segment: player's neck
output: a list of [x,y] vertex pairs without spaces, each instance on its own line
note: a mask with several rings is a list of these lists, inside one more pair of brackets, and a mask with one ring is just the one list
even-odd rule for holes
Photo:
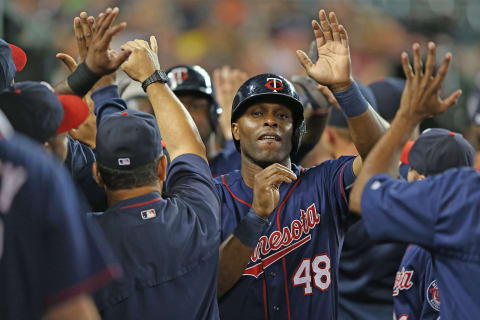
[[[249,157],[242,154],[241,173],[244,182],[248,187],[253,189],[254,185],[255,175],[273,163],[267,164],[259,164]],[[290,157],[289,157],[279,163],[290,169],[291,167],[291,161]]]
[[108,207],[111,207],[116,204],[122,201],[141,196],[149,193],[156,192],[162,195],[162,183],[155,186],[146,186],[130,189],[110,190],[106,190],[107,197]]

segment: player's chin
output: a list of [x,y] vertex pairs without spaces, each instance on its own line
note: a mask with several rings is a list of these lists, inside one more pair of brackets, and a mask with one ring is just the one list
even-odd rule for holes
[[257,163],[262,164],[261,167],[266,167],[274,163],[279,163],[283,161],[289,156],[289,152],[286,151],[281,149],[262,149],[262,150],[256,153],[255,159]]

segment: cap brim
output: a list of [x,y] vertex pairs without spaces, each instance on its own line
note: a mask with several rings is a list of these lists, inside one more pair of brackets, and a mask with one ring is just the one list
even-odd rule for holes
[[27,57],[25,52],[20,48],[19,47],[9,43],[8,45],[10,46],[13,60],[16,68],[16,72],[18,72],[22,71],[25,66],[27,62]]
[[78,127],[86,120],[89,114],[89,110],[87,105],[84,100],[77,96],[73,95],[59,95],[57,96],[61,103],[63,107],[64,111],[64,116],[62,121],[59,127],[56,132],[56,134],[62,133]]

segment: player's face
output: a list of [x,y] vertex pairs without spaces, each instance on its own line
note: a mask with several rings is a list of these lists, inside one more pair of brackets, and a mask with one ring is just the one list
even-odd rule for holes
[[292,147],[292,135],[294,130],[292,113],[290,109],[284,105],[273,103],[257,103],[249,107],[243,115],[238,118],[237,122],[232,124],[232,131],[235,139],[240,141],[242,156],[244,155],[251,159],[260,166],[265,167],[273,163],[282,162],[289,157]]
[[177,96],[179,99],[189,112],[193,119],[197,127],[202,140],[205,145],[207,141],[211,134],[212,130],[209,118],[210,101],[205,97],[200,95],[188,94],[178,94]]

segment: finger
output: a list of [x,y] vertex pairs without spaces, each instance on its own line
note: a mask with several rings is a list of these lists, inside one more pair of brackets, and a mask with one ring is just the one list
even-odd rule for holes
[[329,41],[329,40],[332,41],[333,39],[332,30],[327,18],[327,16],[325,10],[321,9],[319,13],[320,23],[321,26],[326,40]]
[[74,32],[77,44],[77,48],[79,52],[82,61],[86,57],[87,51],[86,43],[85,39],[81,25],[80,18],[75,16],[74,21]]
[[57,59],[61,60],[64,64],[69,70],[71,72],[72,72],[77,68],[77,64],[74,58],[64,53],[58,53],[56,56]]
[[[111,13],[111,9],[109,8],[104,12],[102,12],[100,13],[95,21],[94,25],[95,33],[97,34],[99,30],[99,28],[103,23],[103,22],[107,15],[108,15]],[[107,12],[109,13],[106,13]]]
[[97,33],[99,37],[103,37],[107,30],[109,29],[119,12],[117,7],[115,7],[112,11],[111,9],[107,15],[107,13],[108,9],[107,9],[105,17],[101,25],[98,25],[98,31]]
[[341,41],[341,42],[343,46],[348,48],[349,44],[348,34],[346,30],[343,25],[339,25],[339,30]]
[[432,88],[432,90],[440,90],[440,89],[447,74],[450,62],[452,57],[451,53],[447,53],[444,60],[437,73],[433,81]]
[[312,26],[314,33],[314,34],[316,41],[317,46],[317,50],[326,43],[325,35],[324,34],[320,27],[319,23],[315,20],[312,21]]
[[443,101],[442,106],[442,112],[447,110],[449,108],[457,103],[458,99],[461,95],[462,94],[462,90],[458,90],[453,93],[447,98]]
[[280,164],[277,163],[266,169],[266,176],[263,178],[267,179],[275,176],[280,175],[287,177],[294,180],[298,178],[297,177],[294,172],[290,169]]
[[433,42],[429,42],[428,45],[428,52],[426,62],[425,71],[425,75],[424,79],[425,83],[429,81],[430,81],[432,74],[433,76],[434,71],[436,55],[436,50],[435,45]]
[[122,23],[115,26],[109,29],[105,34],[102,39],[100,43],[99,48],[103,50],[107,50],[110,46],[111,41],[113,37],[114,36],[123,30],[127,26],[126,22],[122,22]]
[[215,69],[213,73],[213,77],[214,87],[216,90],[216,91],[220,91],[221,89],[221,71],[219,69]]
[[420,46],[418,43],[414,43],[412,47],[413,48],[413,52],[414,68],[415,76],[418,78],[423,75],[423,69],[421,55],[420,50]]
[[270,178],[267,183],[267,185],[277,188],[283,183],[290,183],[295,180],[285,176],[276,176],[271,178]]
[[88,16],[86,12],[81,12],[80,15],[80,23],[86,43],[86,47],[88,48],[91,42],[92,36],[92,32],[89,24],[87,20],[88,18]]
[[144,40],[138,39],[135,40],[135,41],[139,46],[141,48],[150,48],[149,44]]
[[337,18],[334,12],[330,12],[329,15],[330,20],[332,29],[332,33],[334,41],[341,42],[339,26]]
[[303,67],[306,71],[308,74],[309,70],[313,67],[313,64],[309,57],[306,54],[306,53],[301,50],[298,50],[296,51],[299,61]]
[[338,102],[331,91],[328,87],[322,85],[318,85],[318,88],[321,92],[326,98],[329,104],[334,106],[336,108],[341,111],[341,110],[340,106]]
[[151,35],[153,36],[150,36],[150,47],[155,54],[158,54],[158,46],[155,36]]
[[405,52],[404,51],[401,55],[401,60],[402,66],[405,76],[407,80],[412,79],[414,75],[413,72],[412,68],[410,64],[408,54]]
[[119,53],[111,60],[112,68],[117,69],[127,60],[132,52],[133,51],[126,49],[128,50],[124,50],[120,53]]

